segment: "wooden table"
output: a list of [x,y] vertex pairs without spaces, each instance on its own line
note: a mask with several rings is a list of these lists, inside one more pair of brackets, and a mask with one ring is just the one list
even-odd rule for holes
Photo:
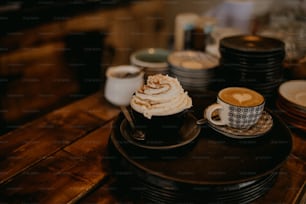
[[[0,137],[0,203],[84,203],[140,203],[130,200],[128,196],[116,193],[116,189],[110,187],[116,179],[109,175],[106,164],[102,162],[107,150],[108,139],[112,129],[112,123],[120,111],[117,107],[113,106],[106,101],[101,93],[97,93],[60,109],[54,111],[42,117]],[[290,126],[293,138],[293,149],[289,157],[280,170],[279,176],[272,189],[262,197],[258,199],[253,203],[265,203],[290,204],[295,202],[299,194],[305,193],[306,167],[306,134]]]

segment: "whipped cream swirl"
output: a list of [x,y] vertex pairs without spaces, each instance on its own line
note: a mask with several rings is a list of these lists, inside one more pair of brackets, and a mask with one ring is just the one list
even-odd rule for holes
[[133,96],[130,103],[131,107],[136,111],[143,114],[146,117],[150,119],[153,116],[160,116],[171,115],[182,111],[191,107],[192,105],[192,101],[188,94],[183,89],[178,80],[167,75],[157,74],[158,75],[149,76],[146,84],[141,87]]

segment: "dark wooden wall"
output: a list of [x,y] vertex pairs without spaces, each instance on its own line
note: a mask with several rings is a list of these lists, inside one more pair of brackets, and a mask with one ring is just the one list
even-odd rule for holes
[[30,28],[9,33],[0,39],[0,131],[13,129],[23,123],[71,101],[100,90],[104,83],[104,71],[110,65],[129,64],[129,56],[134,50],[150,47],[166,47],[169,36],[165,31],[163,1],[140,1],[117,8],[102,9],[68,18],[59,19]]

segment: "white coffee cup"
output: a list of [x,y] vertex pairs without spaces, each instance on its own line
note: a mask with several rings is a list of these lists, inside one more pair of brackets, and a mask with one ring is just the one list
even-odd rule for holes
[[[230,87],[220,90],[217,97],[217,103],[211,105],[207,108],[205,112],[205,116],[208,120],[211,123],[218,126],[226,125],[233,128],[243,129],[247,129],[256,124],[261,116],[264,109],[265,101],[264,97],[259,93],[253,90],[242,87]],[[218,111],[218,115],[221,120],[214,120],[212,117],[215,111]]]
[[139,68],[135,66],[129,65],[123,65],[119,66],[109,67],[106,72],[106,77],[105,92],[104,94],[106,99],[113,104],[119,106],[128,106],[130,102],[132,95],[143,85],[144,81],[144,75],[143,71]]

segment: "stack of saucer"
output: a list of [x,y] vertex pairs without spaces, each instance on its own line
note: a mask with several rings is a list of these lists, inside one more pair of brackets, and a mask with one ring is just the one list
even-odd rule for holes
[[130,62],[131,64],[144,69],[145,74],[145,78],[150,75],[153,75],[161,73],[162,74],[168,74],[169,69],[168,65],[167,58],[170,52],[168,50],[161,48],[149,48],[147,49],[139,50],[133,53],[130,57]]
[[258,36],[246,35],[238,35],[224,38],[220,42],[220,47],[219,47],[221,56],[220,63],[220,75],[225,81],[225,86],[244,86],[258,91],[266,97],[269,97],[275,93],[277,88],[283,80],[283,66],[282,66],[285,55],[285,47],[283,42],[277,39]]
[[306,80],[291,80],[286,82],[285,82],[279,87],[279,91],[278,92],[279,96],[276,102],[276,106],[280,111],[280,113],[283,117],[284,121],[293,126],[302,130],[306,131],[306,126],[305,128],[306,120]]
[[218,65],[218,59],[212,55],[197,51],[179,51],[171,53],[168,57],[168,61],[170,65],[170,75],[177,78],[180,82],[183,88],[188,91],[204,91],[208,89],[210,85],[213,81],[215,69]]

